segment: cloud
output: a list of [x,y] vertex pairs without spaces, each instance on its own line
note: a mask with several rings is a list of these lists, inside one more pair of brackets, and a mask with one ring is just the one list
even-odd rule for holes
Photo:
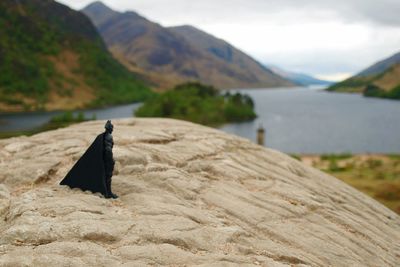
[[340,0],[338,1],[319,1],[325,4],[330,3],[324,8],[329,8],[336,11],[342,18],[346,20],[351,22],[364,20],[370,22],[380,25],[395,26],[400,26],[400,2],[397,0],[352,0],[350,1]]
[[[278,14],[282,12],[293,11],[309,14],[307,16],[319,16],[322,18],[328,14],[334,15],[342,20],[351,22],[366,21],[383,25],[400,26],[400,0],[291,0],[221,0],[217,1],[211,0],[196,1],[184,0],[104,0],[104,3],[115,9],[120,11],[131,10],[135,10],[144,14],[148,14],[161,21],[177,21],[182,19],[213,22],[218,21],[227,21],[237,19],[250,19],[263,17]],[[62,0],[60,1],[73,7],[79,9],[90,3],[90,0]]]

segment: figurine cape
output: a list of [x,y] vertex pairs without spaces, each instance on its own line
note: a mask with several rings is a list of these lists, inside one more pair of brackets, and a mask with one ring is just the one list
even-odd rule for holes
[[89,190],[94,193],[99,192],[104,195],[107,195],[106,179],[105,166],[103,157],[104,143],[104,133],[98,135],[94,142],[90,146],[83,155],[76,163],[69,172],[66,176],[60,183],[60,185],[67,185],[72,188],[79,188],[83,190]]

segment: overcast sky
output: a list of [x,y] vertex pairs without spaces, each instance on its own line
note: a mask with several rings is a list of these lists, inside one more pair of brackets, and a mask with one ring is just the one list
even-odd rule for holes
[[[273,64],[289,70],[308,73],[323,78],[335,80],[342,79],[361,70],[375,62],[400,51],[400,0],[204,0],[200,1],[186,0],[104,0],[103,3],[118,11],[134,10],[149,19],[165,26],[188,24],[195,26],[229,42],[236,47],[249,54],[264,64]],[[80,9],[92,1],[89,0],[59,0],[75,9]]]

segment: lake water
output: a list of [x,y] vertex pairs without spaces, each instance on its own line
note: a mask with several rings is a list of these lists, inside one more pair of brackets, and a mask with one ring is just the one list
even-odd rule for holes
[[[247,138],[255,142],[257,128],[262,124],[266,131],[266,136],[265,140],[266,146],[289,153],[363,153],[367,152],[374,153],[400,153],[400,101],[395,101],[372,98],[365,98],[359,95],[331,93],[307,88],[273,90],[265,89],[253,89],[239,90],[252,96],[255,102],[255,109],[259,117],[251,122],[227,124],[223,126],[221,130]],[[0,115],[0,131],[28,130],[44,124],[57,113],[37,113]],[[124,118],[132,116],[133,110],[138,108],[141,104],[130,104],[121,106],[84,111],[85,116],[90,117],[95,114],[97,119]]]
[[[36,112],[34,113],[5,114],[0,114],[0,131],[4,132],[11,131],[16,131],[29,130],[41,126],[46,123],[49,122],[52,117],[63,112]],[[135,104],[131,104],[111,107],[103,109],[96,109],[86,110],[82,111],[86,118],[92,118],[94,114],[98,120],[105,120],[115,118],[128,118],[133,116],[133,111],[137,109],[141,104],[136,102]]]
[[256,129],[262,124],[266,131],[265,146],[289,153],[363,153],[367,152],[376,153],[400,153],[400,101],[371,98],[367,98],[354,94],[347,94],[331,93],[320,90],[302,88],[300,89],[287,89],[273,90],[257,89],[239,90],[252,96],[255,102],[255,109],[259,117],[252,122],[228,124],[220,128],[224,131],[238,135],[256,141]]

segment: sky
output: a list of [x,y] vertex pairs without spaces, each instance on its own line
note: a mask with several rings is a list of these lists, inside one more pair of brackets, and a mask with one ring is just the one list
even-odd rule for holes
[[[245,52],[264,64],[275,65],[287,70],[306,73],[320,78],[332,80],[341,80],[354,74],[374,63],[400,51],[400,0],[205,0],[199,1],[185,0],[105,0],[102,2],[115,10],[122,11],[133,10],[153,21],[165,26],[174,26],[187,24],[192,25],[226,41]],[[75,9],[81,9],[92,1],[88,0],[57,0]]]

